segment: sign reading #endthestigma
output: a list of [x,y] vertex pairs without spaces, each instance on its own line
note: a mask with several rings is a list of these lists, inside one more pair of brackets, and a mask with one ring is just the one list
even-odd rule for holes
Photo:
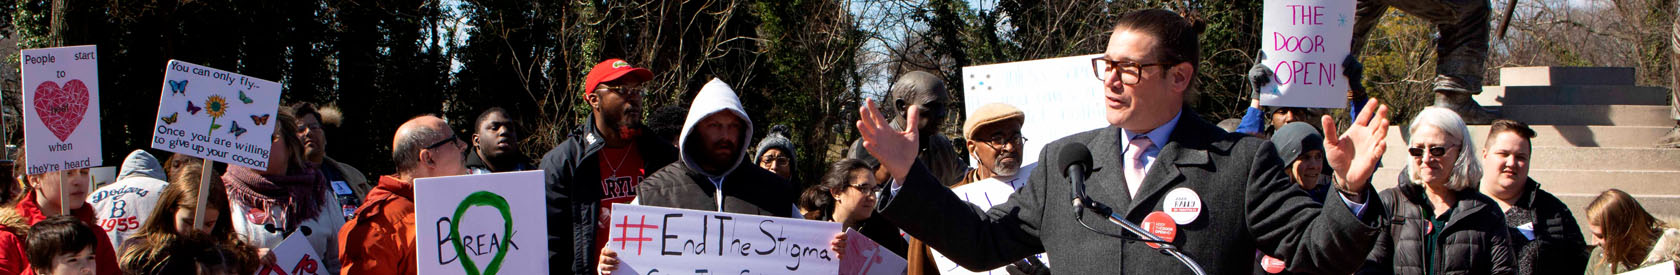
[[514,172],[415,179],[416,261],[419,274],[462,274],[479,275],[502,274],[544,274],[548,272],[548,262],[546,201],[543,172],[539,171]]
[[1261,50],[1266,58],[1260,61],[1275,72],[1271,83],[1261,88],[1260,95],[1261,105],[1272,106],[1324,108],[1343,108],[1347,105],[1346,94],[1349,89],[1348,81],[1343,74],[1344,68],[1341,63],[1350,52],[1354,20],[1354,0],[1265,0],[1263,11],[1262,38]]
[[972,114],[982,106],[991,103],[1007,103],[1019,109],[1027,116],[1021,132],[1028,139],[1024,144],[1022,171],[1027,173],[1038,159],[1041,149],[1050,142],[1069,135],[1108,126],[1106,118],[1105,96],[1102,82],[1093,70],[1091,59],[1102,55],[1076,56],[963,67],[961,72],[964,79],[965,113]]
[[328,267],[322,264],[322,260],[307,238],[295,231],[269,252],[275,257],[275,261],[261,266],[256,274],[261,275],[311,275],[332,274]]
[[24,128],[26,144],[27,174],[36,174],[74,169],[89,168],[102,165],[98,91],[99,82],[96,45],[21,50],[21,58]]
[[152,143],[153,148],[261,170],[267,170],[281,87],[278,83],[177,60],[167,62]]
[[617,204],[614,208],[607,247],[617,251],[621,263],[616,274],[838,274],[840,261],[834,252],[829,250],[829,243],[841,230],[841,224],[820,221],[622,204]]

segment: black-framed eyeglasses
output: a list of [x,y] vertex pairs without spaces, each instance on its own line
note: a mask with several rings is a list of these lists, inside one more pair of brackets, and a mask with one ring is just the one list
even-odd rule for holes
[[1130,85],[1136,85],[1141,79],[1141,73],[1143,68],[1153,66],[1162,66],[1172,64],[1169,62],[1147,63],[1124,62],[1109,60],[1103,57],[1092,58],[1092,66],[1094,74],[1096,78],[1103,81],[1107,81],[1116,74],[1119,74],[1123,84]]
[[460,141],[462,140],[456,135],[453,134],[448,138],[440,141],[422,148],[428,150],[437,148],[446,144],[449,144]]
[[1452,148],[1456,148],[1457,144],[1452,146],[1431,146],[1427,148],[1414,147],[1408,148],[1408,153],[1413,157],[1422,157],[1426,150],[1430,156],[1438,158],[1445,155],[1447,150]]
[[641,84],[622,85],[602,84],[598,84],[596,89],[615,93],[625,97],[642,97],[645,93]]

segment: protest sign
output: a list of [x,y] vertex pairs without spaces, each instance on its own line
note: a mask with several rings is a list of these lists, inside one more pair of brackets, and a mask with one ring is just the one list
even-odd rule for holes
[[167,64],[151,148],[262,170],[267,170],[275,118],[282,88],[278,83],[176,60],[170,60]]
[[1032,167],[1036,162],[1041,149],[1050,142],[1069,135],[1090,130],[1107,127],[1104,90],[1102,82],[1093,70],[1091,60],[1102,55],[1084,55],[1067,57],[963,67],[962,74],[964,80],[965,112],[971,114],[982,106],[991,103],[1005,103],[1016,107],[1027,115],[1022,130],[1023,137],[1028,138],[1023,147],[1023,167]]
[[1343,76],[1344,68],[1341,63],[1350,52],[1354,22],[1354,1],[1340,0],[1266,0],[1263,9],[1261,52],[1266,56],[1260,62],[1273,70],[1274,76],[1269,84],[1260,88],[1260,105],[1273,106],[1322,108],[1345,108],[1349,79]]
[[829,244],[842,227],[839,223],[752,215],[621,204],[614,206],[611,218],[612,222],[607,247],[617,251],[621,263],[615,274],[838,274],[840,261],[830,248]]
[[331,271],[321,263],[321,258],[315,251],[309,240],[298,232],[294,232],[278,245],[270,250],[271,254],[275,256],[275,262],[264,265],[258,270],[257,275],[299,275],[310,274],[315,275],[336,273]]
[[72,169],[89,168],[102,165],[98,91],[99,83],[97,52],[95,45],[22,50],[20,56],[23,86],[23,109],[27,164],[26,173],[31,175]]
[[419,274],[544,274],[548,272],[548,260],[546,199],[543,172],[539,171],[515,172],[416,179],[414,198],[416,215],[417,269]]
[[842,261],[839,274],[844,275],[899,275],[906,274],[908,265],[906,260],[855,230],[847,229],[847,243],[846,252],[847,258]]

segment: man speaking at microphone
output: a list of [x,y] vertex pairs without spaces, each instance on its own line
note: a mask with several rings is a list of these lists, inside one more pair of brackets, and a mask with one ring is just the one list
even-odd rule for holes
[[[1387,108],[1370,103],[1344,135],[1336,136],[1333,118],[1322,118],[1328,137],[1324,145],[1338,181],[1322,206],[1292,184],[1272,144],[1262,139],[1226,132],[1200,118],[1182,102],[1194,92],[1201,26],[1170,11],[1155,9],[1123,13],[1114,29],[1103,57],[1092,60],[1093,69],[1106,88],[1106,118],[1111,126],[1065,137],[1048,145],[1027,185],[1004,203],[984,211],[969,205],[939,184],[926,167],[915,163],[917,140],[916,130],[894,131],[870,101],[862,110],[858,127],[864,138],[864,147],[892,173],[893,185],[880,196],[879,213],[970,271],[993,269],[1034,254],[1048,252],[1054,274],[1191,274],[1190,270],[1173,257],[1155,250],[1096,212],[1077,208],[1071,203],[1075,188],[1082,188],[1088,200],[1110,206],[1116,215],[1133,223],[1150,218],[1155,232],[1164,227],[1175,233],[1162,238],[1199,263],[1208,274],[1253,274],[1257,250],[1284,260],[1289,271],[1347,275],[1357,269],[1374,244],[1383,210],[1368,182],[1383,151],[1388,121]],[[1063,146],[1087,146],[1091,155],[1084,187],[1075,187],[1059,152]],[[914,122],[918,112],[909,112],[909,119]]]

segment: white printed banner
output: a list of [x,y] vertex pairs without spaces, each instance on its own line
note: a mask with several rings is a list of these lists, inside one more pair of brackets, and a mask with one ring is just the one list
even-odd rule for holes
[[[964,78],[965,112],[971,115],[982,106],[991,103],[1007,103],[1021,110],[1027,116],[1021,132],[1028,139],[1024,144],[1022,167],[1031,167],[1035,164],[1042,148],[1050,142],[1069,135],[1108,126],[1103,86],[1093,70],[1091,60],[1102,55],[1084,55],[1067,57],[963,67],[962,74]],[[1032,169],[1021,169],[1024,173]]]
[[840,224],[831,222],[622,204],[613,207],[611,231],[607,247],[616,250],[622,263],[614,274],[838,274],[840,261],[829,248],[829,243],[841,230]]

